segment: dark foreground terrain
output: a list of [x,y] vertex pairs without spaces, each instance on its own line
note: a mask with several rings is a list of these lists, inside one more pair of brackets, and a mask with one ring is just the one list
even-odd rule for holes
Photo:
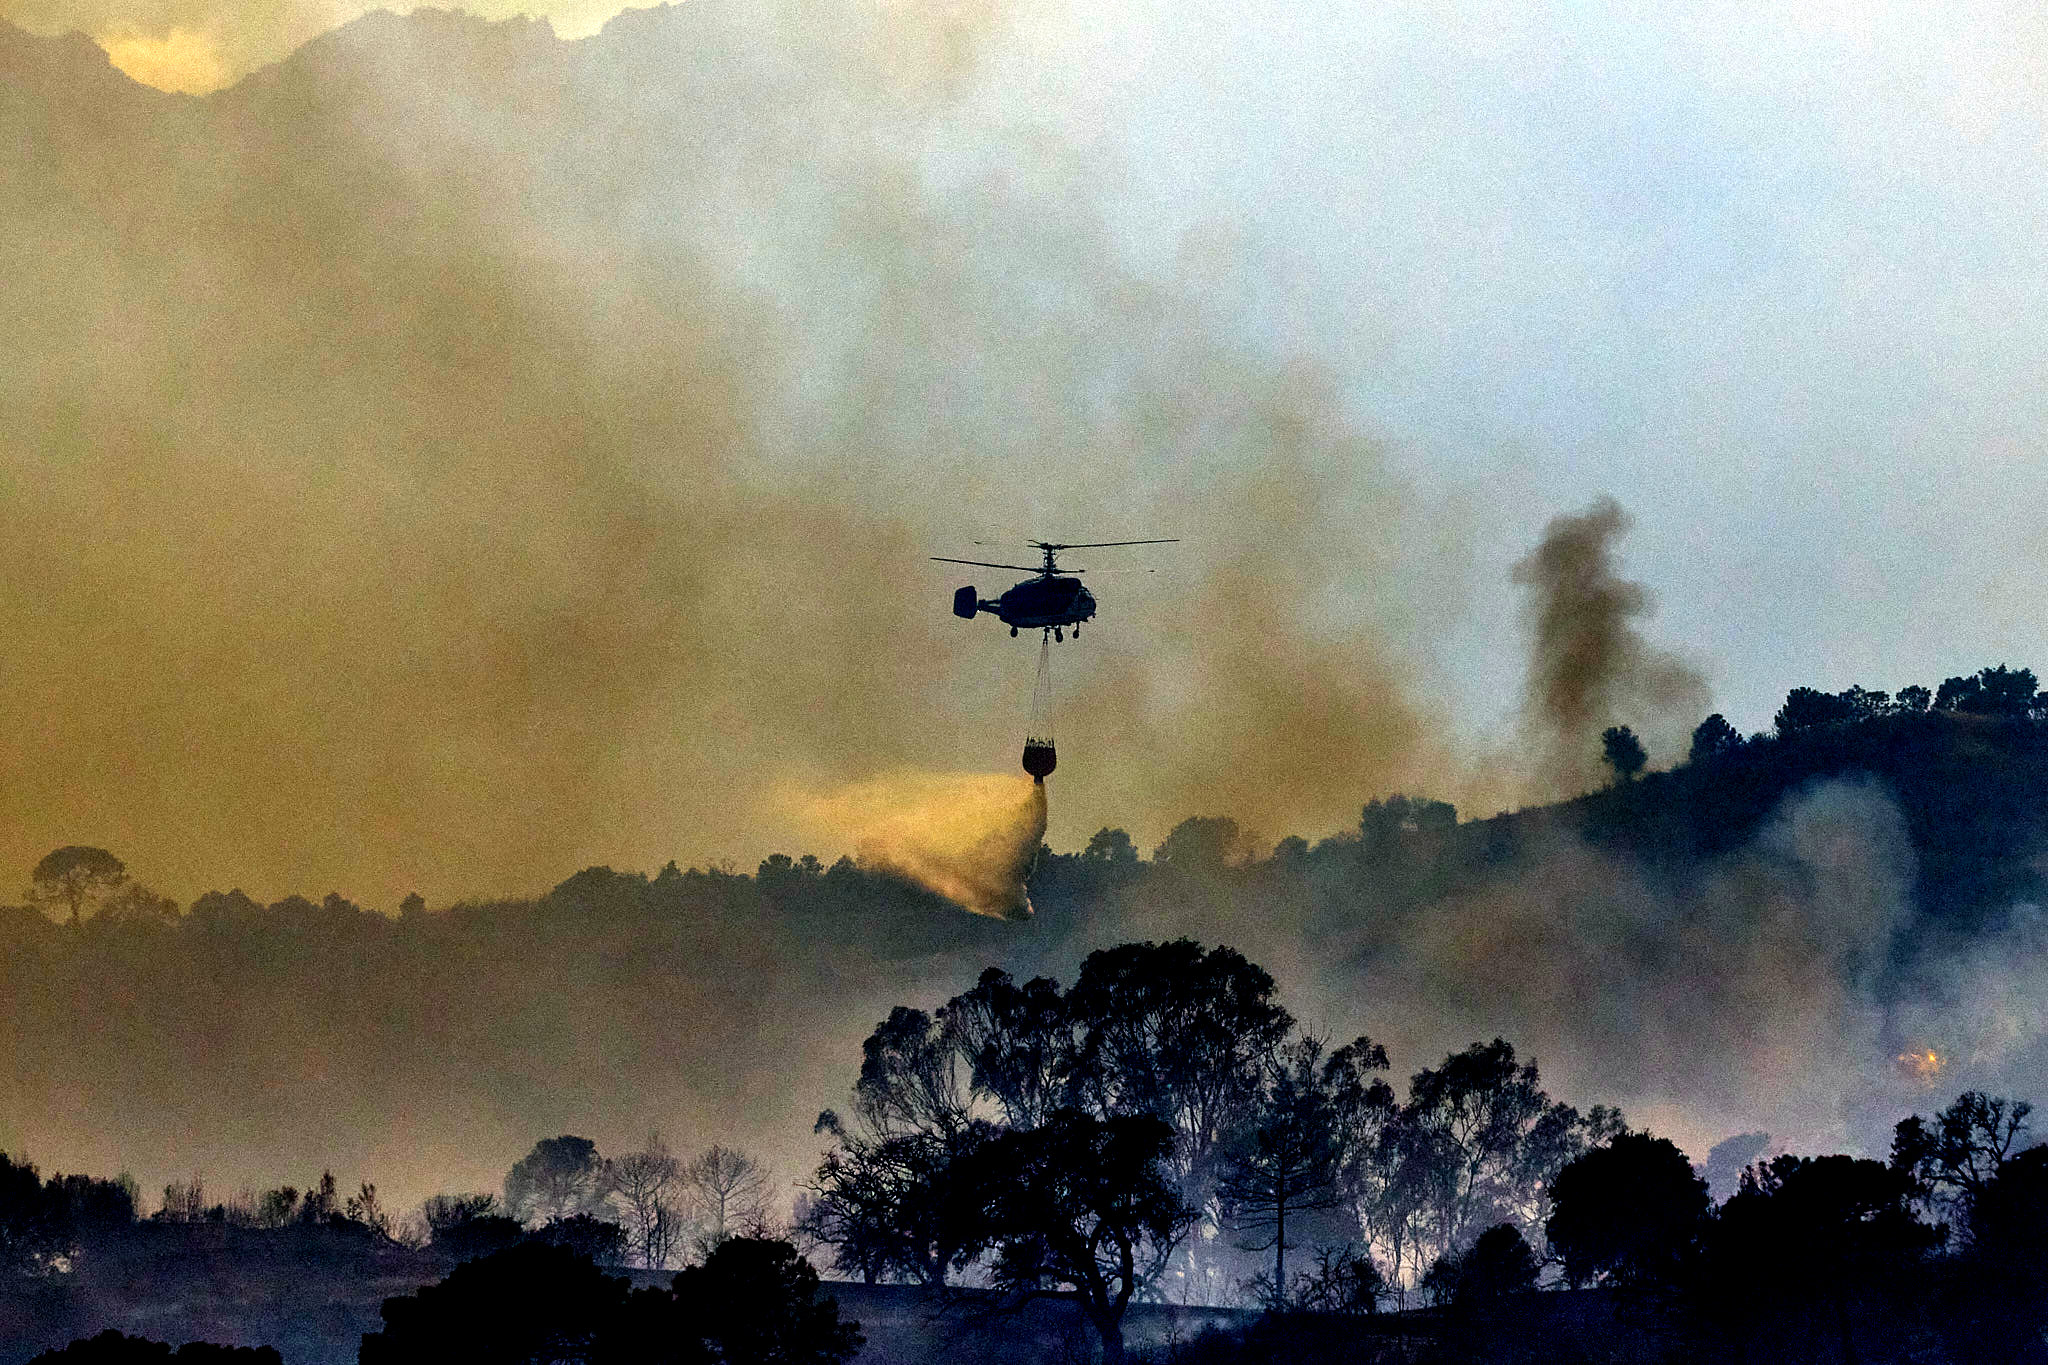
[[[110,1329],[174,1343],[197,1341],[277,1348],[287,1365],[355,1365],[362,1336],[379,1329],[382,1302],[445,1278],[451,1268],[445,1258],[401,1247],[335,1246],[333,1238],[292,1229],[268,1230],[202,1225],[148,1227],[125,1254],[103,1259],[85,1283],[13,1282],[0,1295],[0,1365],[22,1365],[43,1351]],[[971,1361],[1027,1364],[1093,1359],[1095,1337],[1085,1321],[1067,1304],[1039,1301],[1006,1313],[988,1296],[965,1291],[940,1298],[913,1286],[827,1283],[843,1317],[858,1322],[866,1340],[855,1365],[922,1365]],[[1239,1330],[1257,1316],[1247,1310],[1141,1304],[1131,1308],[1125,1334],[1132,1348],[1169,1350],[1193,1341],[1207,1329]],[[667,1282],[666,1273],[612,1270],[644,1286]]]

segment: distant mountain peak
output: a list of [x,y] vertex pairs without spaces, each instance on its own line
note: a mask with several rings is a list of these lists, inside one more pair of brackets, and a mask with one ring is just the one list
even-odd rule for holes
[[114,66],[107,52],[91,36],[77,30],[54,36],[36,34],[0,18],[0,81],[63,105],[103,96],[115,91],[128,95],[141,92],[167,100],[179,98],[137,83]]
[[423,8],[402,14],[386,9],[373,10],[307,41],[284,57],[252,72],[227,90],[247,92],[308,79],[321,82],[379,71],[387,74],[408,71],[443,76],[483,63],[486,68],[515,69],[524,64],[556,61],[566,45],[547,18],[520,15],[494,20],[457,9]]

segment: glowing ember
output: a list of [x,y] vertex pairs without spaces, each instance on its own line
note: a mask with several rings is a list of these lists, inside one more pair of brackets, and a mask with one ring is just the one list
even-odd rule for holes
[[1933,1049],[1903,1052],[1896,1057],[1895,1061],[1902,1075],[1924,1086],[1931,1087],[1936,1083],[1945,1064],[1943,1058]]

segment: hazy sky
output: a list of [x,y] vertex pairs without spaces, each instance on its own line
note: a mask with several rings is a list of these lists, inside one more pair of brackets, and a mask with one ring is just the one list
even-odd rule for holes
[[[2004,658],[2036,663],[2048,610],[2042,445],[2048,176],[2042,176],[2048,17],[2035,5],[1329,5],[1280,0],[1115,0],[996,6],[1004,32],[980,77],[979,102],[991,123],[1038,125],[1106,165],[1119,187],[1106,206],[1136,264],[1179,275],[1221,244],[1213,303],[1272,342],[1335,364],[1359,415],[1425,490],[1475,500],[1494,529],[1477,544],[1470,615],[1435,643],[1469,702],[1506,699],[1520,674],[1506,573],[1549,515],[1611,492],[1636,518],[1626,559],[1660,599],[1659,633],[1704,661],[1720,704],[1744,728],[1760,727],[1792,683],[1894,687]],[[345,0],[250,5],[219,0],[0,0],[0,13],[41,32],[81,26],[133,60],[147,42],[222,80],[360,12]],[[565,37],[591,32],[617,9],[603,2],[525,6],[482,0],[479,14],[544,14]]]
[[[1716,705],[1744,730],[1762,728],[1790,685],[1899,687],[2002,660],[2042,667],[2048,608],[2048,466],[2039,437],[2048,393],[2048,178],[2041,175],[2048,18],[2034,5],[1356,6],[1204,0],[1015,4],[962,0],[993,27],[952,130],[923,155],[934,183],[1037,173],[1014,150],[1038,136],[1083,168],[1122,269],[1193,292],[1220,325],[1278,358],[1301,357],[1332,378],[1356,427],[1377,439],[1411,509],[1444,525],[1442,553],[1401,557],[1387,572],[1422,582],[1395,631],[1474,745],[1499,744],[1511,728],[1528,650],[1511,572],[1551,518],[1612,494],[1633,518],[1621,557],[1658,604],[1645,632],[1701,669]],[[39,33],[84,28],[136,76],[187,90],[220,86],[362,12],[351,3],[242,4],[213,0],[0,0],[0,15]],[[966,501],[916,549],[958,553],[971,536],[1038,534],[1034,512],[1072,507],[1028,481]],[[615,6],[476,4],[486,16],[538,13],[566,37],[595,32]],[[1182,462],[1160,457],[1131,470],[1146,508],[1170,507]],[[1108,584],[1102,629],[1151,579]],[[1379,584],[1332,585],[1329,613],[1377,595]],[[903,567],[938,612],[953,581]],[[1102,532],[1171,534],[1182,526],[1118,524]]]
[[[1130,169],[1121,215],[1132,239],[1157,259],[1218,233],[1256,242],[1264,276],[1219,281],[1279,344],[1338,358],[1359,410],[1427,486],[1466,489],[1509,534],[1480,541],[1473,582],[1496,586],[1543,516],[1611,491],[1637,518],[1626,560],[1661,600],[1657,632],[1705,660],[1720,704],[1744,728],[1762,727],[1790,684],[1896,686],[2006,656],[2032,661],[2048,620],[2041,517],[2048,480],[2042,445],[2048,179],[2041,172],[2048,16],[2031,6],[1331,6],[1178,2],[1112,5],[1090,22],[1034,9],[1016,68],[1029,104],[1077,138],[1095,130]],[[1464,681],[1510,688],[1516,671],[1510,598],[1482,590],[1452,649]]]

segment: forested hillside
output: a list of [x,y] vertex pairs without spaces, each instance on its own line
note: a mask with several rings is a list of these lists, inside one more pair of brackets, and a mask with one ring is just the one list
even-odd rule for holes
[[[230,889],[172,905],[129,878],[72,924],[63,904],[9,912],[0,933],[0,996],[10,1103],[0,1138],[73,1166],[140,1169],[152,1183],[202,1170],[227,1185],[330,1164],[408,1194],[493,1177],[536,1133],[599,1126],[625,1140],[656,1127],[744,1137],[793,1175],[810,1161],[809,1120],[838,1097],[857,1041],[894,1003],[944,996],[992,962],[1022,973],[1066,970],[1095,946],[1185,934],[1234,945],[1282,974],[1297,1012],[1387,1039],[1400,1066],[1498,1032],[1538,1052],[1561,1085],[1588,1099],[1695,1106],[1695,1142],[1753,1126],[1789,1134],[1854,1129],[1860,1094],[1896,1085],[1894,1054],[1933,1048],[1946,1066],[1992,1081],[2033,1053],[2040,1029],[2025,1013],[2041,950],[2029,916],[2048,839],[2048,727],[2033,719],[1940,710],[1796,726],[1565,803],[1462,824],[1443,803],[1402,798],[1367,805],[1357,829],[1254,847],[1230,821],[1192,817],[1146,857],[1115,829],[1077,850],[1045,850],[1031,880],[1037,918],[1012,924],[970,915],[828,850],[732,869],[582,870],[533,900],[366,910],[339,893],[261,905]],[[1789,1065],[1809,1080],[1793,1108],[1777,1094]],[[1792,1043],[1826,1038],[1828,1055],[1799,1062]]]

